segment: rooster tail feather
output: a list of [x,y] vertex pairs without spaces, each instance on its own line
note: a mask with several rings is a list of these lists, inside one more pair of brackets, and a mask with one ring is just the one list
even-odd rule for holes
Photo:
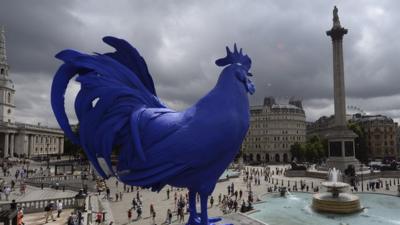
[[[105,178],[115,174],[111,162],[111,155],[118,145],[132,147],[129,149],[123,148],[119,155],[128,155],[133,160],[138,157],[142,161],[146,160],[144,152],[140,142],[140,134],[136,124],[143,108],[166,108],[155,95],[154,85],[144,60],[135,49],[123,40],[107,37],[105,41],[116,48],[118,52],[104,54],[88,55],[72,50],[61,51],[56,57],[64,62],[54,78],[52,90],[52,106],[58,122],[69,138],[75,143],[80,144],[85,151],[96,170]],[[75,100],[75,109],[79,124],[79,138],[72,131],[64,108],[64,94],[70,79],[79,74],[76,80],[82,85]],[[125,153],[130,150],[130,154]]]
[[67,116],[65,110],[65,100],[64,96],[69,82],[78,72],[79,74],[79,69],[69,64],[63,64],[56,73],[53,79],[51,90],[51,105],[57,121],[67,137],[75,144],[82,146],[86,153],[92,164],[100,174],[101,176],[105,177],[106,175],[99,164],[95,159],[95,155],[91,152],[87,151],[80,139],[72,130]]
[[103,38],[103,41],[116,49],[116,52],[106,54],[115,60],[124,65],[128,68],[135,73],[148,90],[155,96],[157,96],[153,80],[149,72],[145,61],[136,49],[125,40],[109,36]]
[[64,131],[66,136],[75,144],[79,145],[80,141],[78,137],[72,130],[67,116],[65,110],[65,106],[64,104],[65,100],[64,96],[70,79],[76,74],[76,68],[72,66],[63,64],[56,73],[54,77],[51,89],[51,105],[57,120],[60,126]]

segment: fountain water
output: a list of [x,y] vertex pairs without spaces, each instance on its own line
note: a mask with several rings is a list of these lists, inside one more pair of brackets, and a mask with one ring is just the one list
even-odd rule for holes
[[341,177],[341,171],[334,168],[328,172],[328,181],[321,184],[327,188],[327,192],[323,193],[316,193],[313,197],[312,207],[317,211],[335,213],[352,213],[357,212],[361,210],[359,198],[354,195],[349,193],[345,193],[350,186],[346,183],[338,181]]

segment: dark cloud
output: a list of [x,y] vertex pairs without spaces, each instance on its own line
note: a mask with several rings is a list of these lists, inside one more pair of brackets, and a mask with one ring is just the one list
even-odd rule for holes
[[[6,26],[8,58],[16,89],[17,116],[21,119],[55,125],[49,105],[49,89],[52,76],[61,63],[52,56],[62,49],[71,48],[86,52],[102,52],[111,50],[100,41],[102,36],[113,35],[126,39],[134,44],[145,58],[155,81],[158,95],[173,108],[182,109],[194,103],[214,86],[221,68],[215,67],[214,60],[225,55],[224,47],[235,42],[254,60],[252,70],[257,91],[251,98],[252,104],[260,104],[264,96],[297,96],[303,98],[308,120],[314,120],[320,116],[333,113],[331,40],[324,32],[332,26],[332,10],[334,4],[338,5],[340,19],[343,26],[349,29],[349,34],[344,37],[344,49],[347,101],[349,105],[356,105],[371,113],[387,114],[395,118],[400,118],[400,104],[396,102],[399,93],[397,85],[400,79],[397,74],[400,66],[398,62],[400,45],[397,41],[399,34],[396,24],[399,19],[399,4],[395,1],[298,1],[294,0],[278,1],[138,1],[28,1],[2,0],[0,10],[0,23]],[[68,112],[72,115],[73,94],[80,88],[75,84],[67,97]]]

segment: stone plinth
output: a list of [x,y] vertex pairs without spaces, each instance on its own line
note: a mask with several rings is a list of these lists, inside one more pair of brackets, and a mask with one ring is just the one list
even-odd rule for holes
[[360,163],[355,157],[355,148],[354,139],[358,136],[346,127],[336,127],[331,130],[327,136],[328,142],[328,151],[329,157],[327,161],[327,166],[330,168],[336,168],[342,171],[346,170],[349,165],[354,165],[355,168],[358,168]]

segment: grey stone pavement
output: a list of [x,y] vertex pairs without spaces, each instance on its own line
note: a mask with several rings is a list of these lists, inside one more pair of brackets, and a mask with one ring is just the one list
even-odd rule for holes
[[[42,190],[38,187],[31,186],[27,185],[26,188],[25,193],[20,193],[20,187],[22,179],[21,178],[15,179],[14,175],[17,170],[22,168],[22,165],[17,165],[10,168],[11,176],[3,176],[3,173],[0,173],[0,177],[5,181],[5,185],[10,186],[12,180],[14,180],[16,184],[9,197],[7,202],[6,197],[3,193],[0,193],[1,198],[0,199],[0,204],[10,202],[14,199],[18,202],[19,201],[29,201],[41,199],[45,199],[64,198],[75,196],[76,192],[71,191],[67,190],[63,191],[57,190],[50,188],[45,188]],[[41,165],[38,163],[32,162],[29,168],[32,169],[36,168],[40,168]]]
[[57,214],[54,210],[53,214],[53,218],[54,217],[56,221],[52,221],[49,217],[48,223],[45,223],[45,213],[43,212],[35,213],[24,215],[24,217],[23,221],[25,224],[26,225],[44,225],[42,224],[51,225],[62,225],[66,224],[67,221],[69,216],[73,210],[71,209],[65,209],[67,210],[63,210],[60,216],[60,218],[57,218]]
[[[115,224],[120,224],[145,225],[152,224],[150,217],[150,204],[154,205],[156,212],[156,224],[162,224],[165,222],[167,209],[171,209],[174,213],[175,209],[174,205],[174,196],[176,192],[178,197],[186,194],[186,190],[181,190],[179,191],[175,189],[170,194],[170,200],[167,199],[166,190],[167,187],[160,191],[160,193],[155,193],[148,190],[139,190],[143,204],[143,210],[142,219],[135,221],[128,221],[128,210],[131,206],[131,201],[136,195],[136,190],[132,193],[124,193],[123,190],[123,186],[120,182],[117,188],[115,184],[115,179],[111,179],[107,181],[107,183],[111,190],[111,196],[115,198],[115,193],[118,192],[123,192],[123,196],[122,201],[116,201],[112,200],[108,201],[103,200],[103,204],[109,204],[111,209],[113,220]],[[218,206],[218,196],[221,192],[222,195],[227,194],[227,186],[234,182],[235,190],[243,190],[245,200],[248,196],[247,186],[245,182],[243,182],[243,176],[240,177],[231,179],[227,181],[218,183],[213,193],[214,201],[214,206],[211,208],[209,204],[209,216],[227,216],[229,215],[224,215]],[[278,186],[280,186],[282,181],[285,187],[289,179],[292,186],[296,180],[300,185],[300,180],[310,187],[308,192],[312,193],[311,184],[312,182],[314,187],[320,186],[324,179],[296,177],[294,178],[285,177],[282,175],[273,175],[274,180],[278,180]],[[255,199],[262,199],[262,196],[266,194],[268,187],[273,187],[272,183],[265,182],[261,176],[261,185],[258,186],[252,185],[252,189]],[[382,188],[373,193],[379,193],[395,195],[397,194],[397,187],[393,184],[388,191]],[[269,166],[273,171],[276,168],[288,168],[289,166],[281,166]],[[179,224],[175,215],[173,213],[173,224]],[[247,167],[250,168],[257,168],[261,170],[262,167]],[[136,218],[136,213],[133,211],[133,218]],[[384,182],[390,179],[380,179]],[[242,216],[234,216],[230,219],[237,217],[244,217]],[[185,216],[185,222],[188,218],[188,215]],[[364,181],[364,185],[366,185],[367,181]],[[367,192],[365,187],[363,192]],[[259,224],[259,223],[253,221],[254,223]],[[372,193],[373,191],[367,191]],[[241,201],[239,203],[240,206]]]
[[[103,199],[104,191],[99,197],[96,192],[91,194],[91,202],[94,222],[95,211],[106,211],[106,225],[113,221],[115,225],[146,225],[153,224],[150,218],[149,206],[153,203],[156,213],[156,218],[155,222],[159,225],[164,223],[166,219],[167,208],[173,210],[173,217],[172,224],[181,224],[177,219],[175,212],[174,196],[186,195],[187,191],[174,188],[170,195],[170,199],[167,199],[166,188],[157,193],[152,192],[148,190],[139,190],[140,195],[143,203],[142,208],[142,219],[136,220],[136,212],[133,211],[132,221],[128,221],[128,211],[131,206],[132,199],[137,196],[136,186],[133,192],[124,192],[122,183],[120,181],[117,188],[114,177],[106,181],[109,188],[110,186],[112,199],[109,200]],[[248,196],[247,184],[243,180],[243,175],[238,178],[232,178],[227,181],[218,183],[213,193],[214,201],[214,206],[208,208],[209,216],[213,217],[222,215],[225,219],[224,223],[232,222],[236,225],[243,224],[262,224],[241,214],[223,214],[218,205],[218,194],[227,194],[227,186],[234,182],[235,190],[243,190],[245,200]],[[67,196],[74,193],[69,191],[64,192],[46,188],[42,190],[39,188],[28,186],[27,193],[23,196],[16,192],[11,195],[10,200],[14,198],[18,201],[20,201]],[[278,186],[280,186],[282,181],[286,187],[288,179],[293,186],[294,181],[300,182],[301,180],[311,187],[311,181],[314,186],[320,185],[324,180],[313,178],[290,178],[279,175],[273,175],[274,180],[278,180]],[[254,199],[261,199],[267,192],[267,187],[271,187],[274,185],[265,181],[260,175],[261,185],[252,185]],[[44,224],[44,213],[25,214],[24,219],[27,225],[32,224],[37,225]],[[374,192],[395,195],[397,194],[397,187],[393,184],[388,191],[382,188]],[[46,224],[65,224],[70,211],[64,211],[63,217],[54,222]],[[119,201],[115,201],[115,193],[123,193],[123,198]],[[287,166],[269,166],[273,171],[276,168],[287,168]],[[188,214],[185,214],[185,223],[188,218]],[[250,168],[257,168],[261,170],[262,167],[247,167]],[[363,192],[367,192],[365,187]],[[383,181],[390,179],[381,179]]]

